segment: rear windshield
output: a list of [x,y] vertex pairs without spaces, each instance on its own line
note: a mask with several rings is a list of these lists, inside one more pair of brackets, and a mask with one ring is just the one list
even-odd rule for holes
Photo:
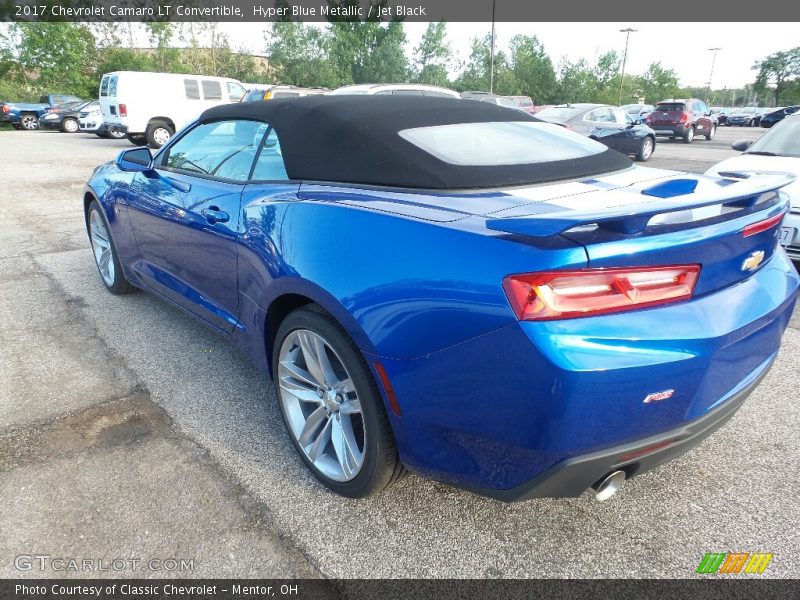
[[537,164],[581,158],[600,154],[607,149],[604,145],[553,124],[529,121],[511,122],[464,123],[406,129],[397,133],[404,139],[442,161],[458,166],[485,166]]
[[300,97],[301,95],[299,92],[277,91],[272,96],[273,99],[284,98],[296,97]]
[[110,77],[108,76],[104,76],[101,81],[100,92],[100,96],[105,98],[108,94],[108,89]]
[[573,107],[552,107],[539,111],[535,116],[539,118],[558,120],[567,120],[577,115],[581,112],[581,109]]
[[685,103],[660,103],[655,108],[656,111],[677,112],[681,112],[685,110]]
[[529,107],[533,106],[531,98],[527,97],[514,97],[510,98],[520,107]]

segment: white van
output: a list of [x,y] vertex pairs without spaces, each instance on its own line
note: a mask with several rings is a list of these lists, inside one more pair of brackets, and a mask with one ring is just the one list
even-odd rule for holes
[[174,133],[196,118],[201,112],[216,105],[239,102],[246,92],[241,83],[232,79],[197,75],[123,71],[103,75],[100,87],[100,103],[104,122],[114,131],[124,131],[131,142],[137,145],[149,145],[155,149],[167,143]]

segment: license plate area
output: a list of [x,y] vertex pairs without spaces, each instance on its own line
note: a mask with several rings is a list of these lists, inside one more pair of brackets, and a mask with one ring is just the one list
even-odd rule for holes
[[796,235],[797,229],[793,227],[782,227],[779,236],[778,240],[780,245],[784,246],[788,246],[792,244]]

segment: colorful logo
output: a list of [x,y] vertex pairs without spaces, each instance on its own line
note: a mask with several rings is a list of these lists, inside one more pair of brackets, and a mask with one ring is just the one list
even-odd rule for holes
[[773,557],[773,553],[706,553],[695,572],[702,574],[736,574],[740,573],[753,574],[763,574]]

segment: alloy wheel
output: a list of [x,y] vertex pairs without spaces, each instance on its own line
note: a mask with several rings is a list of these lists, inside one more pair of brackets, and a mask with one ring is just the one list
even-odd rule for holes
[[162,146],[169,142],[171,135],[168,129],[161,127],[157,127],[153,132],[153,140],[160,146]]
[[68,133],[74,133],[78,131],[78,123],[72,119],[66,119],[63,124],[64,130]]
[[107,286],[113,286],[115,279],[115,270],[113,252],[111,245],[110,238],[104,222],[97,210],[92,210],[90,214],[90,236],[93,252],[98,269],[103,279]]
[[641,151],[640,155],[642,161],[647,161],[652,154],[653,150],[653,144],[652,140],[648,137],[643,142]]
[[311,464],[321,475],[338,482],[350,481],[358,475],[364,463],[366,443],[366,430],[359,396],[349,372],[331,346],[322,336],[308,329],[298,329],[291,332],[282,343],[279,354],[277,379],[280,400],[290,433]]
[[35,116],[31,115],[23,115],[20,120],[22,127],[27,130],[33,130],[38,129],[38,122]]

